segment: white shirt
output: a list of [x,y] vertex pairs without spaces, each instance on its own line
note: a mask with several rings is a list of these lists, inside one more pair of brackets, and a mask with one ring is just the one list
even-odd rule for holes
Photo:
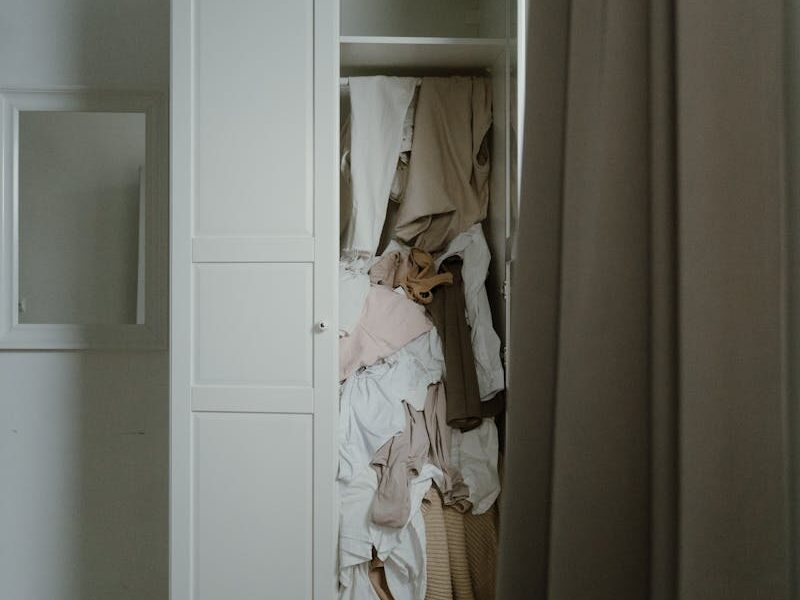
[[373,469],[364,470],[355,480],[347,484],[340,483],[340,518],[339,539],[340,599],[357,600],[370,599],[369,592],[363,589],[364,581],[364,568],[358,566],[371,561],[373,545],[378,557],[383,561],[388,586],[395,600],[424,600],[426,576],[425,530],[423,517],[420,509],[422,501],[434,480],[439,484],[443,481],[442,472],[433,464],[425,464],[415,479],[410,482],[410,518],[403,528],[393,528],[376,525],[370,519],[370,508],[378,486],[377,475]]
[[464,480],[469,489],[469,499],[473,506],[472,514],[482,514],[490,508],[500,493],[500,481],[497,467],[499,446],[497,428],[493,419],[487,417],[478,428],[465,432],[455,429],[451,429],[451,439],[450,452],[451,464],[460,470]]
[[339,478],[344,481],[351,481],[369,465],[376,451],[394,436],[402,432],[406,427],[404,400],[418,411],[424,409],[428,386],[441,380],[444,360],[440,340],[434,327],[388,357],[384,361],[358,371],[347,379],[341,389],[339,423],[340,458],[339,467]]

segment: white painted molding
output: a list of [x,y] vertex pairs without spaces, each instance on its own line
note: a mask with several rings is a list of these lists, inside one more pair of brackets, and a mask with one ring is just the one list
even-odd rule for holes
[[[169,204],[168,178],[169,174],[168,156],[169,140],[167,105],[165,95],[157,92],[95,90],[82,88],[16,89],[0,88],[0,349],[165,349],[167,345],[168,291],[168,226]],[[141,324],[80,325],[76,324],[20,324],[18,316],[19,249],[18,120],[19,111],[143,112],[146,118],[146,203],[146,263],[145,322]]]
[[192,412],[235,412],[258,413],[295,414],[313,414],[314,404],[313,398],[314,390],[310,387],[243,386],[214,386],[205,385],[192,387]]
[[225,263],[242,262],[314,262],[314,237],[197,237],[192,240],[192,259],[194,263],[204,263],[221,262]]

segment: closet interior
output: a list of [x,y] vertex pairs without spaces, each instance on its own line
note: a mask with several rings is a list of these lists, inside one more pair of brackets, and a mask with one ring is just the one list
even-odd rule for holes
[[340,0],[340,145],[339,382],[339,599],[494,599],[497,562],[505,405],[508,274],[515,153],[514,100],[516,5],[510,0]]

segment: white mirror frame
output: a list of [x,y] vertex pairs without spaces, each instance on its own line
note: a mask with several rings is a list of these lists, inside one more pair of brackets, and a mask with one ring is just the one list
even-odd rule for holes
[[[88,90],[0,90],[0,349],[165,349],[167,344],[168,278],[168,131],[166,99],[163,94],[119,91],[103,92]],[[20,324],[18,309],[19,283],[19,173],[18,165],[19,112],[29,111],[104,112],[144,113],[146,117],[145,266],[144,323],[130,324]]]

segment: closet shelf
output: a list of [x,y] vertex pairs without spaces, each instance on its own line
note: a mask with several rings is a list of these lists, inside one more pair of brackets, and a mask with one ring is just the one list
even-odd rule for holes
[[506,40],[501,38],[462,38],[414,37],[341,36],[340,41],[340,60],[342,73],[355,74],[373,72],[381,69],[406,71],[417,70],[483,70],[492,68],[506,49]]

